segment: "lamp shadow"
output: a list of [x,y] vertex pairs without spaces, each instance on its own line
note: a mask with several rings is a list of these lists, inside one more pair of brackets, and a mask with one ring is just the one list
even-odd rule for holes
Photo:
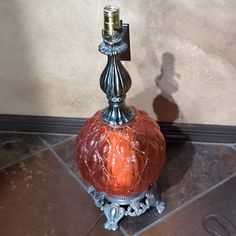
[[156,115],[159,122],[171,122],[171,123],[178,119],[179,115],[179,108],[171,94],[175,93],[178,89],[178,85],[175,79],[175,77],[176,77],[180,78],[180,74],[176,73],[175,70],[175,59],[174,55],[168,52],[164,52],[162,56],[161,74],[159,75],[155,78],[155,82],[156,86],[160,89],[161,93],[153,99],[153,109]]
[[[171,192],[171,187],[175,185],[175,190],[179,188],[181,181],[192,166],[194,151],[194,147],[188,135],[183,133],[183,132],[178,126],[176,122],[178,119],[181,112],[179,107],[177,103],[173,97],[173,94],[178,91],[178,84],[176,80],[180,78],[180,74],[175,71],[175,56],[169,52],[165,52],[162,56],[161,69],[161,73],[155,77],[155,85],[160,89],[160,94],[156,96],[153,100],[153,109],[155,113],[161,128],[167,124],[169,129],[174,130],[175,137],[167,136],[164,129],[162,130],[166,138],[167,145],[166,152],[166,164],[162,171],[156,186],[159,196],[164,194],[169,200],[173,194]],[[181,135],[182,139],[180,140],[176,137],[180,137]]]
[[[132,98],[130,102],[138,105],[138,107],[146,107],[152,103],[152,107],[166,140],[167,145],[166,150],[166,164],[161,173],[160,177],[155,185],[156,191],[159,196],[159,198],[164,197],[167,202],[167,206],[169,200],[174,201],[171,196],[175,196],[172,191],[177,191],[180,187],[187,172],[191,169],[195,150],[190,138],[184,131],[180,129],[177,123],[180,116],[183,116],[180,108],[173,96],[179,89],[178,80],[182,76],[176,72],[176,57],[170,52],[163,52],[162,57],[160,63],[152,47],[147,47],[144,60],[140,65],[139,70],[140,76],[144,81],[148,89],[146,89]],[[156,97],[151,98],[156,91],[154,87],[147,86],[147,83],[150,79],[146,71],[148,67],[150,71],[155,71],[155,67],[153,66],[160,67],[160,72],[157,76],[153,78],[155,85],[160,92]],[[171,135],[168,130],[173,130]],[[184,195],[179,196],[179,198],[184,197]],[[147,63],[151,61],[151,65]]]

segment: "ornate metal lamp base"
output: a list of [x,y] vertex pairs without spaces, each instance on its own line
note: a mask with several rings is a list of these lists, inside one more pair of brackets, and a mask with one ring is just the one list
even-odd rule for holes
[[147,191],[139,193],[133,196],[129,197],[112,196],[105,194],[107,193],[97,191],[93,186],[88,187],[88,192],[94,201],[95,205],[102,210],[103,210],[107,220],[104,225],[104,229],[115,231],[118,227],[118,223],[123,217],[128,216],[138,216],[145,213],[150,207],[155,207],[159,214],[160,214],[164,211],[166,207],[164,202],[158,200],[153,194],[151,189]]

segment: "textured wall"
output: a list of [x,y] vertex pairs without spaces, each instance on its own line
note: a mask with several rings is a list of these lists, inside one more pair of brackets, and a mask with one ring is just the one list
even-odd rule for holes
[[[121,8],[121,18],[130,23],[131,31],[131,44],[132,61],[124,63],[130,73],[133,80],[133,86],[128,95],[128,104],[134,104],[147,111],[155,118],[164,121],[222,124],[235,124],[236,120],[236,26],[236,2],[232,0],[185,0],[127,1],[123,0],[113,2]],[[111,1],[53,0],[0,0],[0,114],[23,114],[61,116],[73,116],[86,117],[91,115],[98,109],[103,108],[106,104],[105,95],[99,90],[99,76],[106,63],[106,58],[97,52],[97,46],[101,42],[102,8]]]

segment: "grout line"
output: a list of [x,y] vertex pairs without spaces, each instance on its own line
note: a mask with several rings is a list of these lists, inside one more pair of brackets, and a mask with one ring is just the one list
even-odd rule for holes
[[53,153],[55,157],[65,168],[72,177],[81,185],[86,192],[87,192],[87,187],[75,174],[65,163],[59,156],[55,151],[52,146],[47,143],[45,139],[44,141],[39,135],[39,137],[45,144],[48,148],[48,150],[49,150]]
[[[233,147],[232,146],[236,144],[234,143],[226,143],[216,142],[212,142],[198,141],[190,141],[190,143],[196,144],[211,145],[221,145]],[[175,142],[177,141],[172,141]],[[184,142],[186,141],[181,141]]]
[[232,178],[236,176],[236,172],[234,173],[223,180],[215,185],[211,187],[207,190],[201,193],[185,203],[162,217],[156,221],[139,231],[133,234],[133,236],[138,236],[140,235],[149,229],[161,222],[167,219],[173,215],[177,212],[181,210],[189,205],[193,202],[202,197],[213,190],[217,188]]
[[75,174],[65,163],[58,155],[53,149],[54,148],[49,148],[51,152],[55,155],[56,159],[62,164],[73,178],[81,185],[86,192],[87,192],[87,188],[88,190],[87,186],[83,183],[84,182],[80,180]]
[[[71,137],[69,137],[54,144],[50,144],[44,139],[39,135],[41,134],[36,134],[39,139],[49,148],[52,147],[53,148],[57,146],[58,145],[62,144],[67,141],[71,140],[76,137],[75,136],[75,135]],[[60,135],[63,136],[65,135]]]
[[169,143],[167,142],[172,143],[187,143],[196,144],[200,145],[198,144],[209,145],[218,145],[231,146],[236,144],[236,143],[230,142],[217,142],[201,141],[185,140],[180,140],[176,139],[172,140],[174,139],[168,140],[166,137],[166,142]]
[[119,229],[123,235],[124,236],[129,236],[131,235],[127,233],[125,229],[121,226],[119,226]]
[[57,146],[58,145],[62,144],[67,141],[69,141],[75,138],[75,136],[73,136],[68,138],[67,138],[52,145],[49,144],[47,144],[53,148]]
[[235,143],[231,145],[232,148],[236,150],[236,143]]
[[236,143],[224,143],[210,142],[203,142],[191,141],[192,145],[193,144],[201,145],[199,144],[206,145],[210,145],[217,146],[221,145],[232,149],[236,150]]
[[16,165],[16,164],[24,161],[35,156],[36,156],[41,153],[49,149],[47,148],[49,147],[46,147],[41,149],[37,151],[36,151],[29,155],[27,155],[21,159],[17,160],[18,161],[13,161],[13,162],[6,165],[0,167],[0,170],[2,170],[14,165]]

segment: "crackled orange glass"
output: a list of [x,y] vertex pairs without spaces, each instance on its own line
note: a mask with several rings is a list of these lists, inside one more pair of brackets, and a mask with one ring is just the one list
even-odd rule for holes
[[150,118],[146,112],[138,110],[132,106],[134,118],[126,124],[114,126],[108,124],[102,121],[101,116],[101,111],[99,111],[86,122],[84,126],[80,131],[77,138],[77,161],[83,178],[98,190],[111,195],[124,196],[130,196],[148,189],[148,187],[158,179],[161,170],[165,162],[165,141],[158,125],[154,120]]

